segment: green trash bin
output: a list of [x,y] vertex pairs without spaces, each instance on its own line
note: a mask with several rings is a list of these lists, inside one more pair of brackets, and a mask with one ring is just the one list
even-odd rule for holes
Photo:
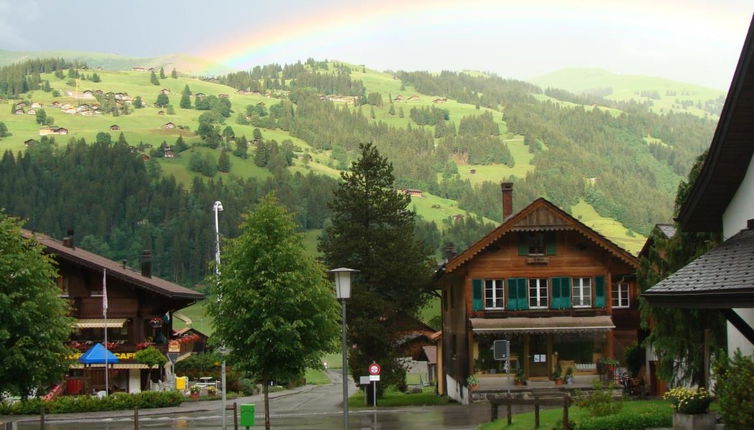
[[246,427],[251,427],[255,426],[255,404],[240,404],[240,425]]

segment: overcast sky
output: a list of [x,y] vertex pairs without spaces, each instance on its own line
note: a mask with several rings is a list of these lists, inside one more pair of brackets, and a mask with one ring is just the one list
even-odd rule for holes
[[529,78],[565,67],[600,67],[617,73],[655,75],[727,90],[754,8],[754,2],[743,0],[472,0],[468,1],[422,0],[311,0],[226,0],[160,0],[0,0],[0,50],[68,50],[106,52],[144,58],[182,52],[242,68],[256,64],[295,62],[309,57],[335,59],[378,69],[431,70],[489,70],[505,77]]

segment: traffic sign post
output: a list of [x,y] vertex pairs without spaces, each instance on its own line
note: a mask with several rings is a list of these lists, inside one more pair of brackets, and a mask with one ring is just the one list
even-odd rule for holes
[[375,362],[369,365],[369,378],[372,385],[373,391],[372,395],[373,399],[373,407],[377,407],[377,399],[376,392],[377,382],[380,381],[381,366]]

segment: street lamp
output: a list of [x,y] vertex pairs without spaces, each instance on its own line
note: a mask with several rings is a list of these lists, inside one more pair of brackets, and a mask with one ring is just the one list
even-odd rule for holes
[[334,274],[335,280],[335,287],[336,297],[341,300],[342,312],[342,316],[341,320],[342,326],[342,369],[343,391],[344,430],[348,430],[348,391],[347,368],[347,344],[346,321],[346,299],[350,298],[351,288],[351,274],[359,271],[354,269],[344,268],[338,268],[328,271]]
[[[214,213],[215,227],[215,241],[216,245],[215,262],[216,262],[215,269],[216,274],[219,278],[220,272],[220,243],[219,230],[218,213],[224,210],[221,201],[215,201],[212,209]],[[221,346],[220,351],[223,357],[221,368],[222,416],[222,429],[226,430],[227,426],[226,421],[226,404],[227,400],[226,395],[226,361],[224,357],[228,350],[223,346]],[[218,293],[218,301],[222,296]]]

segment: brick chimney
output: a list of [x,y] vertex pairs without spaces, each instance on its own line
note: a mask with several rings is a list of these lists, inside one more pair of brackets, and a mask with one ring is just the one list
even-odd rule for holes
[[68,229],[66,235],[63,239],[62,244],[67,247],[71,248],[75,248],[74,241],[74,230],[72,229]]
[[502,199],[502,211],[503,217],[502,221],[504,222],[512,215],[513,209],[513,198],[512,193],[513,183],[501,183]]
[[141,272],[142,276],[146,277],[151,278],[152,268],[151,250],[144,250],[140,257],[141,268]]

